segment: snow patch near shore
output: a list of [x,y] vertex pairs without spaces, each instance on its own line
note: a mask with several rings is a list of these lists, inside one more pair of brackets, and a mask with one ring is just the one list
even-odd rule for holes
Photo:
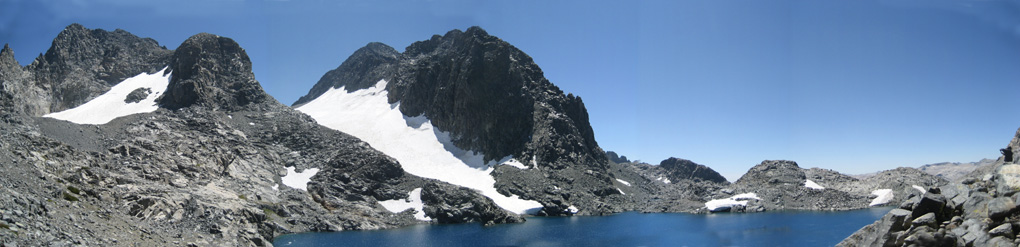
[[708,210],[713,212],[725,208],[730,208],[736,205],[746,206],[747,202],[750,200],[761,200],[755,193],[744,193],[742,194],[735,195],[728,198],[711,200],[705,203],[705,206]]
[[806,180],[805,185],[805,187],[809,187],[808,188],[820,190],[825,189],[824,187],[810,180]]
[[355,136],[391,157],[395,158],[406,172],[417,176],[434,179],[477,190],[483,195],[489,197],[499,206],[509,211],[520,214],[534,214],[543,206],[536,201],[520,199],[517,195],[506,196],[496,192],[494,178],[490,175],[495,165],[504,164],[517,166],[509,156],[497,161],[484,162],[484,155],[480,153],[461,149],[455,146],[449,133],[437,130],[425,116],[404,116],[399,109],[399,103],[388,104],[387,80],[381,80],[372,87],[347,93],[345,87],[331,88],[321,96],[296,109],[314,118],[321,125]]
[[311,177],[312,177],[320,170],[317,168],[312,168],[306,169],[300,173],[296,172],[295,167],[286,167],[287,171],[287,175],[281,177],[281,181],[283,184],[293,188],[303,190],[307,190],[307,184],[311,181]]
[[421,199],[421,188],[416,188],[408,193],[408,199],[398,199],[382,201],[378,202],[389,211],[396,213],[402,212],[408,209],[413,209],[417,211],[414,215],[415,219],[423,221],[431,221],[431,218],[425,215],[423,208],[424,205]]
[[577,214],[579,211],[579,209],[572,205],[565,210],[565,212],[569,213],[573,215],[573,214]]
[[871,192],[872,195],[876,195],[877,197],[870,202],[869,207],[872,206],[880,205],[889,203],[894,197],[894,193],[893,193],[892,189],[879,189]]
[[[99,125],[107,123],[119,117],[140,113],[153,112],[159,108],[155,101],[166,89],[169,83],[170,73],[164,73],[168,67],[154,74],[143,73],[127,79],[110,88],[107,92],[77,107],[58,112],[47,114],[43,116],[73,122],[79,124],[88,124]],[[136,103],[128,103],[124,101],[130,93],[139,88],[149,88],[150,92],[147,97]]]

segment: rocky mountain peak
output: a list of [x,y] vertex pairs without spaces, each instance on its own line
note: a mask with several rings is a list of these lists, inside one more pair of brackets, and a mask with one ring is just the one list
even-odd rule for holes
[[33,73],[34,85],[40,85],[44,94],[40,96],[47,102],[28,102],[48,109],[31,113],[37,115],[64,110],[80,105],[105,92],[112,86],[127,78],[143,73],[155,73],[167,65],[171,52],[151,38],[141,38],[122,30],[110,32],[100,29],[88,29],[77,23],[68,26],[58,34],[47,51],[26,68]]
[[[524,52],[476,26],[465,31],[455,30],[410,44],[399,56],[382,44],[370,44],[354,54],[336,69],[326,74],[295,106],[314,101],[327,90],[344,86],[350,91],[373,86],[381,79],[388,79],[385,88],[388,104],[398,104],[401,115],[427,118],[436,130],[449,134],[450,142],[458,148],[483,155],[482,162],[497,161],[510,156],[525,166],[537,168],[519,171],[503,169],[492,176],[496,178],[495,188],[502,193],[512,194],[542,202],[548,215],[558,215],[571,205],[583,210],[601,210],[592,202],[621,194],[613,186],[613,181],[607,170],[610,162],[595,140],[584,104],[580,97],[565,93],[546,79],[537,64]],[[573,192],[565,196],[559,193],[549,194],[540,189],[552,184]]]
[[695,163],[689,160],[672,157],[660,162],[659,166],[664,169],[667,173],[668,178],[672,181],[680,181],[686,179],[708,181],[719,183],[726,183],[727,181],[721,174],[706,166]]
[[21,67],[17,60],[15,59],[13,51],[6,43],[1,51],[0,49],[0,78],[10,73],[14,73],[16,71],[21,71]]
[[263,90],[259,83],[255,80],[250,59],[243,48],[233,40],[229,38],[206,33],[202,33],[190,37],[182,43],[174,53],[170,65],[172,71],[171,79],[166,92],[158,101],[162,107],[173,109],[199,105],[215,109],[237,110],[249,105],[265,102],[271,99]]
[[744,175],[735,182],[739,184],[794,184],[799,185],[804,184],[806,177],[804,170],[800,168],[796,162],[785,160],[766,160],[753,167]]
[[331,88],[337,88],[344,87],[349,92],[370,87],[376,84],[379,80],[392,78],[394,67],[398,60],[401,54],[391,47],[382,43],[376,42],[372,42],[354,52],[350,57],[339,66],[323,75],[320,79],[309,92],[309,94],[301,97],[293,104],[296,107],[308,102],[323,94]]
[[10,47],[6,42],[2,50],[0,50],[0,65],[12,64],[16,64],[19,66],[21,65],[15,60],[13,51]]

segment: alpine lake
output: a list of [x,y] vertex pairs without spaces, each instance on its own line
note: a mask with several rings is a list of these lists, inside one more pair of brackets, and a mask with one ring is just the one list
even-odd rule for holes
[[458,246],[833,246],[860,229],[885,215],[893,207],[876,207],[867,209],[847,211],[779,211],[759,213],[728,213],[706,214],[664,213],[646,213],[628,212],[609,216],[529,217],[525,223],[484,226],[477,224],[425,224],[385,230],[290,234],[277,237],[274,241],[275,246]]

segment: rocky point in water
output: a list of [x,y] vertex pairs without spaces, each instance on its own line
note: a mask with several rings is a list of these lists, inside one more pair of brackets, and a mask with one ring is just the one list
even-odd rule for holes
[[[1016,205],[1020,200],[1020,165],[1013,161],[1006,161],[1005,154],[991,165],[978,168],[960,180],[929,189],[923,195],[912,197],[872,224],[862,228],[841,242],[838,246],[1017,246],[1020,242],[1016,229],[1020,229],[1020,211]],[[1007,146],[1012,150],[1020,150],[1020,128]]]

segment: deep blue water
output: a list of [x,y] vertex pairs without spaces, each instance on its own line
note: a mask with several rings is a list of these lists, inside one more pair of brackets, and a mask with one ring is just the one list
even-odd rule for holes
[[744,214],[719,214],[703,215],[672,213],[643,214],[639,213],[626,213],[610,216],[588,217],[559,217],[553,218],[533,217],[520,224],[507,224],[485,227],[478,224],[434,225],[420,225],[390,230],[337,232],[333,233],[307,233],[279,236],[273,243],[277,246],[370,246],[374,247],[395,246],[832,246],[862,227],[873,222],[892,209],[884,207],[850,211],[828,212],[806,211],[790,211]]

